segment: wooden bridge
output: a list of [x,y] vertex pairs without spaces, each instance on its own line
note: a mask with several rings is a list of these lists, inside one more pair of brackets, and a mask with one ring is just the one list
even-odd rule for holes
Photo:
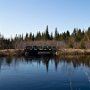
[[41,55],[52,54],[50,55],[56,54],[56,47],[54,46],[26,46],[24,50],[24,54],[25,56],[34,55]]

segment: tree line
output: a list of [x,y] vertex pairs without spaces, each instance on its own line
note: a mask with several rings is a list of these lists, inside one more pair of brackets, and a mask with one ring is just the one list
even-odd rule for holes
[[31,43],[29,42],[41,41],[45,42],[48,41],[48,43],[53,41],[57,41],[54,43],[58,42],[58,47],[63,48],[61,47],[66,48],[85,48],[83,49],[88,48],[90,48],[90,26],[87,30],[83,30],[76,28],[75,27],[72,33],[70,33],[68,29],[66,32],[60,33],[59,32],[57,28],[55,28],[55,32],[53,33],[51,32],[50,34],[49,29],[47,24],[45,32],[43,32],[41,33],[40,31],[35,34],[31,33],[33,32],[28,33],[27,32],[25,36],[22,34],[19,35],[15,34],[17,35],[13,38],[10,38],[8,39],[4,37],[4,36],[0,34],[0,49],[11,49],[21,47],[21,45],[23,45],[28,42]]

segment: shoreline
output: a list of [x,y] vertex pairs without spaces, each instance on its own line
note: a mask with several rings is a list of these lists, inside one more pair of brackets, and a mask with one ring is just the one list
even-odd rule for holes
[[[90,55],[90,49],[58,49],[56,53],[57,56],[64,55],[62,56],[73,55]],[[0,56],[23,56],[23,50],[25,49],[3,49],[5,50],[0,50]]]
[[0,50],[0,56],[3,56],[1,57],[6,56],[22,56],[23,54],[23,49],[3,49],[5,50]]
[[57,51],[57,55],[90,55],[90,49],[60,49],[58,50]]

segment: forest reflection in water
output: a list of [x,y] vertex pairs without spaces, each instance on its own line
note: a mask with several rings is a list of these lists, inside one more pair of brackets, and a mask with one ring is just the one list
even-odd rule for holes
[[24,63],[24,62],[28,64],[28,63],[32,64],[33,62],[38,64],[39,65],[43,64],[46,68],[47,73],[48,72],[49,64],[50,62],[54,64],[55,69],[57,72],[58,66],[60,63],[66,63],[67,65],[71,64],[74,69],[82,65],[83,66],[90,68],[90,56],[35,56],[37,57],[32,56],[30,57],[1,57],[0,60],[0,69],[1,71],[3,66],[4,68],[6,66],[10,68],[15,67],[16,67],[20,64],[18,63]]
[[59,57],[53,56],[38,56],[36,57],[2,57],[0,59],[0,90],[90,90],[90,56],[57,56]]

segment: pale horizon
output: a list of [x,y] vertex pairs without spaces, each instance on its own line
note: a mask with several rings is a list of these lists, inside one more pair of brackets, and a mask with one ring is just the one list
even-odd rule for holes
[[47,24],[49,28],[49,32],[53,32],[54,33],[56,26],[58,29],[59,33],[61,33],[68,30],[72,33],[73,29],[75,28],[79,28],[83,30],[87,30],[87,29],[90,25],[90,17],[89,6],[90,0],[56,0],[0,0],[0,33],[6,37],[13,37],[17,34],[24,34],[29,33],[31,32],[35,34],[36,33],[39,31],[41,32],[45,31]]

